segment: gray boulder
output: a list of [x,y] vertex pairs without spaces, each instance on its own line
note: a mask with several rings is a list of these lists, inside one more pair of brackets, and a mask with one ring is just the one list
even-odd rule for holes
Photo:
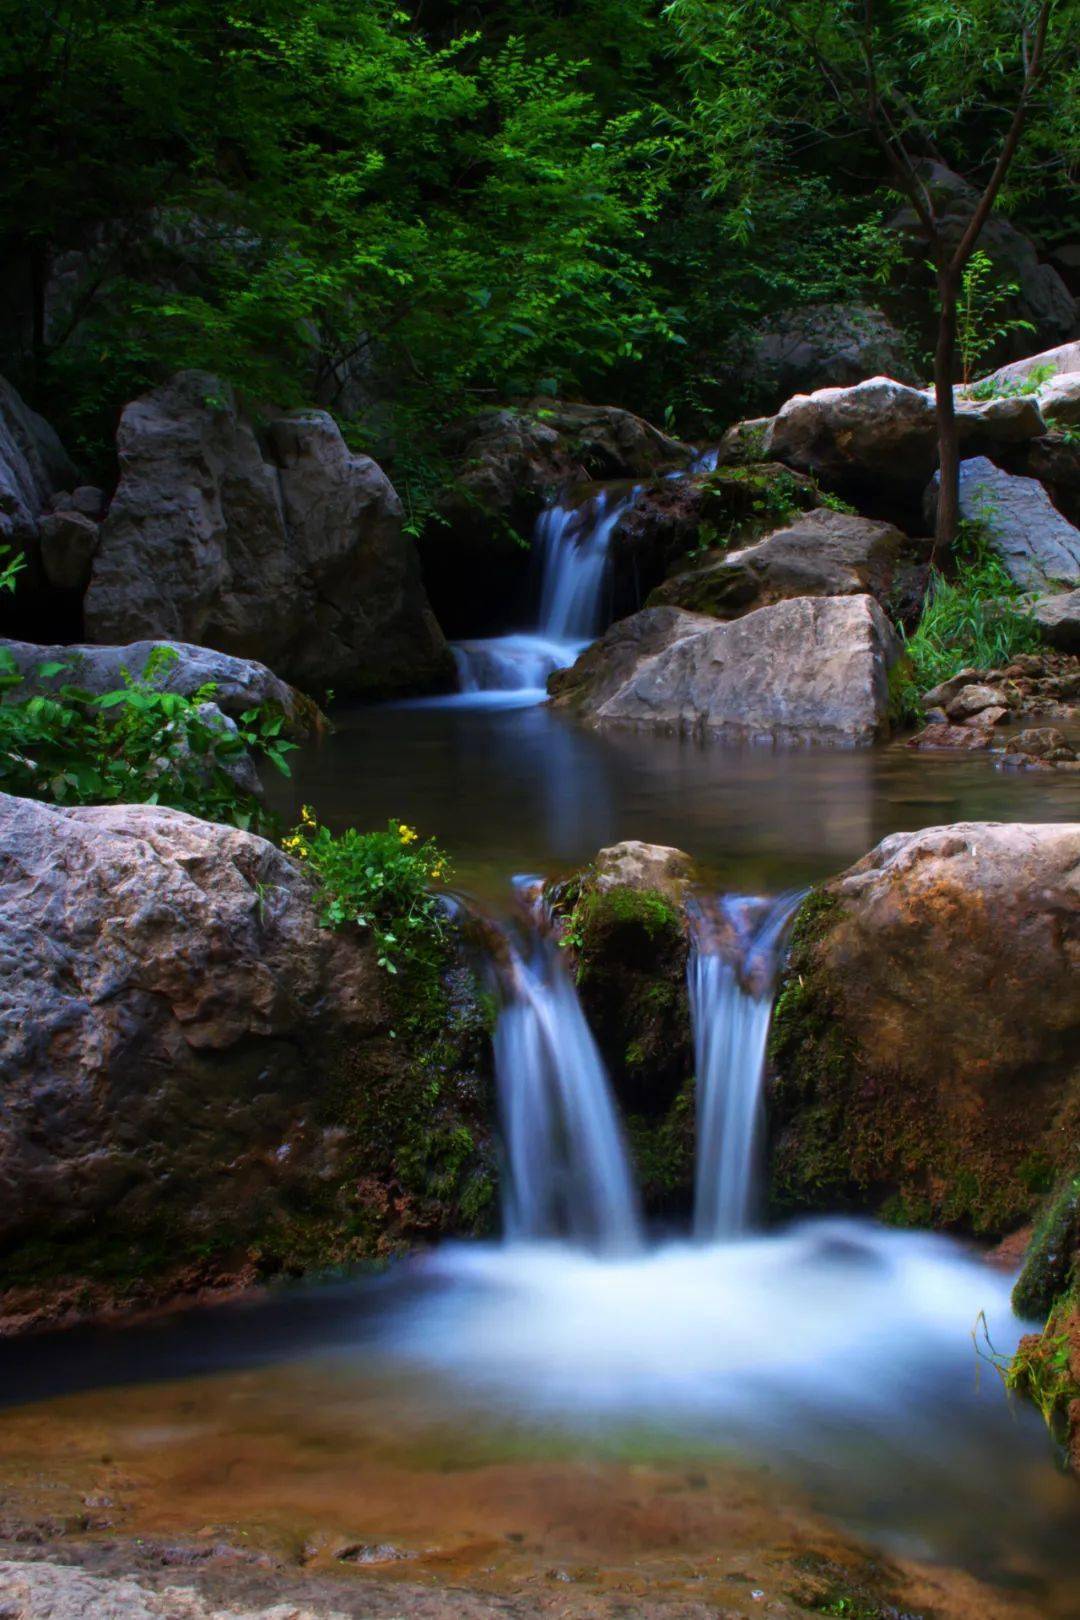
[[703,568],[687,571],[668,580],[651,595],[650,604],[669,604],[727,619],[786,598],[809,596],[842,596],[868,593],[883,603],[890,594],[907,538],[894,525],[824,508],[809,512],[752,546],[731,552]]
[[[189,696],[208,683],[215,684],[214,701],[226,715],[237,715],[250,708],[267,705],[283,710],[293,736],[317,727],[322,717],[313,703],[258,662],[230,657],[213,649],[176,642],[142,641],[121,646],[75,645],[46,645],[0,639],[0,650],[23,677],[21,685],[10,689],[9,696],[18,699],[32,692],[50,692],[65,684],[74,684],[96,696],[120,688],[124,682],[124,671],[135,677],[141,676],[156,648],[168,647],[177,654],[176,660],[163,669],[156,683],[159,689]],[[54,664],[63,666],[58,673],[42,678],[40,668]]]
[[[1080,586],[1080,532],[1054,507],[1042,485],[1035,480],[1007,473],[982,456],[963,460],[960,469],[960,507],[963,518],[985,524],[992,548],[997,552],[1014,581],[1025,590],[1044,591],[1050,586]],[[925,500],[928,513],[936,502],[936,475]]]
[[1004,365],[988,375],[986,381],[1005,386],[1023,383],[1033,372],[1052,365],[1055,375],[1065,375],[1080,371],[1080,341],[1071,341]]
[[1069,591],[1042,596],[1034,603],[1033,612],[1046,640],[1053,646],[1067,652],[1080,653],[1080,588]]
[[450,669],[449,651],[427,604],[412,543],[402,532],[402,507],[387,477],[369,457],[350,453],[330,415],[315,410],[268,420],[261,435],[240,409],[230,388],[208,373],[188,372],[126,406],[117,434],[122,478],[103,525],[85,603],[85,628],[95,641],[116,642],[152,637],[190,641],[268,663],[302,688],[332,686],[344,693],[388,693],[437,686]]
[[866,745],[887,731],[888,671],[900,651],[897,638],[878,604],[868,595],[839,598],[799,598],[764,607],[728,624],[688,614],[667,624],[668,645],[639,659],[614,683],[600,666],[597,679],[577,694],[578,713],[595,724],[638,725],[721,740],[845,746]]
[[37,540],[38,517],[48,507],[52,492],[74,482],[76,473],[55,432],[43,418],[27,406],[13,387],[0,377],[0,545],[26,550]]
[[620,690],[644,662],[690,634],[710,628],[716,622],[711,616],[687,612],[672,604],[648,607],[612,624],[602,636],[585,649],[572,666],[555,672],[549,677],[548,690],[554,706],[576,710],[580,707],[595,709]]
[[875,376],[886,375],[907,383],[917,381],[906,355],[902,334],[879,308],[861,303],[825,303],[794,308],[769,317],[751,336],[745,354],[739,358],[754,378],[755,391],[782,400],[792,395],[828,387],[851,385]]

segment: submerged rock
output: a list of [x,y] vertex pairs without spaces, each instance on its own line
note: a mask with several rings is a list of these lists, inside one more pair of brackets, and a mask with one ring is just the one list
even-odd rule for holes
[[1046,1186],[1072,1153],[1080,1126],[1080,825],[960,824],[892,835],[846,873],[813,894],[798,913],[792,957],[774,1019],[771,1190],[776,1208],[869,1207],[901,1221],[1002,1235],[1031,1217]]
[[759,609],[729,624],[668,608],[649,609],[607,632],[552,689],[557,703],[572,703],[581,716],[596,724],[641,725],[730,741],[866,745],[887,731],[888,670],[898,655],[898,640],[878,604],[868,595],[841,598],[797,598]]
[[262,838],[149,805],[70,810],[4,796],[0,798],[0,1065],[5,1076],[5,1107],[0,1125],[0,1245],[5,1257],[0,1322],[26,1325],[68,1308],[76,1315],[114,1301],[155,1299],[227,1279],[325,1265],[383,1252],[408,1237],[476,1224],[489,1198],[484,1020],[466,982],[410,991],[407,1022],[371,945],[321,927],[311,881],[296,864]]
[[117,642],[153,637],[192,641],[244,658],[258,658],[301,687],[317,691],[329,685],[344,693],[383,693],[427,689],[452,679],[450,655],[426,599],[412,542],[402,531],[402,506],[388,478],[371,458],[350,452],[329,413],[310,410],[256,424],[243,414],[229,386],[207,373],[185,372],[125,407],[117,434],[122,479],[101,529],[84,606],[86,631],[94,641]]

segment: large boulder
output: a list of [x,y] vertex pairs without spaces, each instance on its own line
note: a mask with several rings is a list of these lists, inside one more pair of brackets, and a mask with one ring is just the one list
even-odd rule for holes
[[881,309],[862,302],[813,304],[784,310],[767,318],[740,349],[740,370],[752,377],[754,394],[764,404],[782,401],[796,393],[804,393],[827,387],[845,387],[882,374],[904,382],[916,382],[902,334]]
[[114,643],[157,636],[206,645],[242,658],[257,658],[302,688],[357,694],[420,690],[450,680],[451,658],[424,595],[413,544],[402,532],[402,507],[387,477],[370,458],[350,452],[329,414],[317,410],[270,418],[258,432],[227,385],[205,373],[185,372],[125,407],[117,433],[122,478],[101,530],[84,605],[86,631],[93,640]]
[[[157,668],[153,681],[157,689],[189,696],[209,683],[214,686],[213,700],[224,713],[236,716],[251,708],[266,706],[282,710],[294,735],[318,728],[321,718],[313,702],[259,663],[186,643],[145,641],[116,647],[85,644],[44,645],[0,638],[0,657],[22,677],[21,682],[7,689],[6,697],[17,700],[36,692],[53,692],[67,683],[97,696],[123,687],[126,677],[140,678],[154,658]],[[160,648],[176,656],[161,660]]]
[[869,744],[888,730],[888,671],[900,651],[895,633],[873,597],[862,595],[839,598],[797,598],[762,608],[730,623],[669,608],[647,609],[601,639],[553,689],[556,701],[573,707],[592,724],[643,726],[722,740],[848,746]]
[[1057,376],[1080,373],[1080,341],[1072,341],[1011,362],[990,373],[984,381],[1003,389],[1019,387],[1027,383],[1033,372],[1043,373],[1052,367],[1052,375]]
[[[11,1326],[55,1312],[86,1290],[87,1310],[116,1294],[151,1298],[237,1275],[248,1277],[369,1255],[424,1232],[467,1223],[461,1205],[479,1211],[485,1177],[486,1108],[481,1084],[467,1062],[486,1048],[479,1014],[468,1030],[440,991],[423,1035],[409,1037],[372,947],[321,927],[313,884],[294,862],[261,838],[149,805],[70,810],[0,795],[0,1067],[5,1079],[0,1123],[0,1249],[5,1257],[0,1322]],[[408,1018],[424,1023],[422,999],[413,997]]]
[[784,1210],[852,1206],[882,1210],[898,1220],[1004,1234],[1030,1217],[1047,1185],[1075,1152],[1080,1120],[1080,825],[960,824],[892,835],[842,876],[811,894],[798,915],[789,970],[774,1016],[771,1187],[775,1207]]
[[77,474],[58,437],[46,421],[26,405],[17,392],[6,380],[0,377],[0,544],[18,550],[28,550],[36,543],[39,518],[49,507],[53,493],[74,482]]
[[[1080,532],[1056,509],[1042,485],[1035,480],[1006,472],[984,457],[972,457],[961,462],[959,484],[960,511],[964,518],[984,525],[990,544],[1016,583],[1025,590],[1043,591],[1055,587],[1080,586]],[[927,512],[936,504],[936,478],[926,495]]]
[[884,605],[890,596],[907,542],[902,532],[891,524],[825,508],[810,511],[752,546],[729,552],[699,568],[674,576],[651,594],[650,605],[672,605],[731,619],[753,609],[791,597],[871,594]]
[[[811,474],[877,512],[917,500],[937,464],[937,431],[933,391],[911,388],[886,377],[876,377],[853,387],[825,389],[789,400],[763,430],[761,454]],[[1045,425],[1034,396],[1010,395],[979,401],[956,394],[956,416],[961,443],[973,454],[990,454],[1024,443],[1045,432]]]

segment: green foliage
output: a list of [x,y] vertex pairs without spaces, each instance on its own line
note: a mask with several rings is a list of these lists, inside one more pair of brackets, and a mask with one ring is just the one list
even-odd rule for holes
[[[265,758],[286,776],[290,771],[284,755],[295,746],[282,738],[284,716],[255,708],[242,714],[233,729],[217,711],[201,712],[214,699],[215,685],[207,682],[189,697],[160,688],[177,654],[173,648],[155,648],[140,677],[123,670],[123,688],[97,696],[68,681],[49,693],[17,696],[22,679],[7,648],[0,648],[0,777],[0,786],[6,792],[60,804],[150,803],[163,805],[249,830],[269,830],[273,822],[256,797],[236,777],[253,755]],[[67,665],[43,664],[38,673],[45,681],[69,672]]]
[[1030,396],[1038,393],[1041,387],[1056,374],[1056,366],[1051,362],[1044,362],[1035,366],[1024,376],[1013,379],[999,379],[993,376],[985,378],[968,388],[969,397],[980,402],[998,398]]
[[12,548],[3,545],[0,549],[0,591],[12,592],[16,589],[17,575],[26,565],[26,558],[20,554],[8,555]]
[[1016,331],[1035,331],[1032,322],[1007,314],[1009,305],[1019,290],[1017,282],[1004,280],[986,251],[976,248],[963,272],[957,312],[957,345],[961,359],[962,381],[967,386],[978,363],[1004,337]]
[[895,718],[915,725],[921,718],[920,694],[966,667],[993,668],[1009,663],[1017,654],[1038,650],[1042,643],[1038,625],[1029,612],[1019,605],[1020,591],[988,543],[986,519],[962,524],[957,544],[954,576],[948,577],[936,570],[932,575],[920,620],[914,632],[905,638],[905,657],[892,681],[892,695]]
[[420,841],[417,833],[403,822],[389,821],[386,830],[362,833],[351,827],[337,836],[318,822],[309,806],[302,809],[300,823],[283,840],[283,848],[307,865],[319,883],[322,924],[335,928],[356,927],[370,932],[377,948],[379,966],[395,976],[401,968],[427,967],[440,955],[445,933],[444,912],[429,885],[443,881],[448,873],[448,859],[432,840]]

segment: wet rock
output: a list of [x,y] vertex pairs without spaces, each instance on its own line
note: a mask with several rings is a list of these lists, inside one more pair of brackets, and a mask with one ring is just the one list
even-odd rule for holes
[[1032,762],[1056,764],[1072,762],[1078,757],[1076,751],[1062,732],[1052,727],[1039,728],[1028,728],[1010,737],[1005,746],[1005,755],[1024,763]]
[[[429,1022],[417,1036],[396,1038],[391,983],[366,942],[323,928],[311,881],[299,867],[262,838],[153,806],[66,809],[3,796],[0,800],[0,1064],[7,1079],[0,1133],[0,1240],[6,1253],[0,1320],[40,1320],[52,1298],[78,1301],[83,1289],[111,1285],[119,1301],[159,1298],[246,1268],[255,1275],[371,1254],[408,1232],[470,1225],[456,1201],[482,1172],[486,1082],[469,1061],[486,1046],[481,1013],[467,1028],[437,985],[410,997],[410,1019]],[[439,1085],[432,1105],[429,1048],[438,1044]],[[180,1275],[197,1261],[197,1278]]]
[[84,606],[86,630],[94,641],[115,642],[151,637],[185,640],[267,663],[301,687],[365,693],[421,690],[450,680],[451,658],[425,598],[412,542],[402,532],[402,506],[385,473],[369,458],[349,451],[330,415],[316,410],[268,419],[261,438],[226,384],[206,373],[185,372],[125,407],[117,434],[122,479],[103,524]]
[[90,577],[92,563],[99,541],[99,526],[97,522],[77,510],[59,510],[43,516],[39,522],[39,540],[42,568],[48,584],[61,589],[84,591]]
[[776,1208],[871,1207],[905,1223],[957,1226],[999,1237],[1033,1216],[1040,1188],[1071,1153],[1080,1129],[1080,1071],[1075,1067],[1080,1013],[1080,824],[1042,825],[963,823],[890,836],[845,874],[815,892],[799,912],[790,964],[774,1017],[771,1186]]
[[891,593],[898,565],[906,544],[905,536],[893,525],[823,508],[810,512],[748,548],[731,551],[706,566],[677,575],[652,594],[649,605],[673,605],[727,619],[786,598],[805,596],[837,596],[871,594],[884,605]]
[[[1005,472],[983,456],[965,459],[960,466],[960,508],[963,517],[984,526],[990,543],[1015,582],[1025,590],[1042,591],[1063,585],[1080,586],[1080,531],[1067,521],[1053,505],[1044,488],[1037,481]],[[927,495],[927,510],[936,502],[936,478]]]
[[962,723],[978,716],[983,712],[999,706],[1000,694],[995,688],[976,683],[962,685],[955,695],[946,701],[946,712],[949,719],[957,723]]
[[189,1586],[162,1585],[136,1575],[111,1575],[91,1573],[70,1564],[39,1560],[31,1561],[0,1561],[0,1603],[6,1606],[5,1620],[37,1620],[48,1615],[49,1620],[348,1620],[340,1610],[272,1600],[241,1608],[230,1602],[224,1607]]
[[[578,714],[597,725],[636,725],[728,740],[865,745],[887,730],[888,670],[899,651],[896,636],[877,603],[868,595],[842,598],[799,598],[759,609],[728,624],[659,607],[645,613],[677,613],[663,627],[664,646],[657,652],[646,638],[652,624],[640,627],[644,651],[636,657],[624,638],[601,639],[590,651],[588,667],[575,666],[560,690],[571,692]],[[615,676],[607,654],[620,663]]]
[[1032,611],[1041,628],[1046,639],[1052,645],[1066,651],[1080,652],[1080,589],[1038,597]]
[[992,734],[989,727],[956,724],[945,721],[932,721],[907,741],[906,746],[911,749],[923,751],[952,750],[982,750],[992,747]]
[[[177,654],[175,660],[162,667],[154,682],[159,689],[189,696],[209,683],[214,685],[213,700],[225,714],[236,716],[253,707],[279,708],[287,718],[292,736],[303,736],[323,723],[318,710],[313,703],[256,660],[235,658],[212,649],[179,642],[141,641],[122,646],[72,645],[43,645],[0,638],[0,647],[24,679],[8,693],[15,700],[34,692],[49,692],[70,683],[97,696],[121,688],[126,674],[140,678],[158,649],[165,646]],[[62,666],[55,674],[42,676],[41,668],[55,664]]]

